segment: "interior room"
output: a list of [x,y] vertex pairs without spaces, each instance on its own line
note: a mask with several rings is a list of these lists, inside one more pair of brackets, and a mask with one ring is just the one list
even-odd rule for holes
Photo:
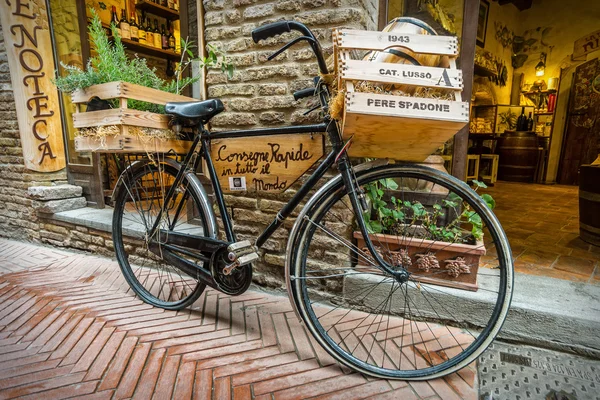
[[[600,53],[600,3],[587,1],[566,3],[560,0],[481,0],[479,7],[467,157],[467,181],[480,180],[488,185],[486,192],[492,194],[497,201],[496,212],[509,237],[519,271],[581,281],[598,282],[598,261],[600,257],[600,227],[597,223],[600,186],[599,168],[592,168],[587,165],[600,163],[600,64],[598,60]],[[448,0],[413,1],[388,1],[386,20],[402,15],[414,16],[425,20],[444,34],[461,35],[462,19],[465,2]],[[442,153],[446,169],[452,173],[453,148],[449,142]]]

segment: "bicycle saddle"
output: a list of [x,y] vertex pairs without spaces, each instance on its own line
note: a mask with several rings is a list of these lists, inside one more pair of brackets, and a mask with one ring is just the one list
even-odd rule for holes
[[170,102],[165,105],[166,113],[177,117],[191,119],[199,119],[206,123],[211,118],[224,110],[224,106],[221,100],[217,99],[211,99],[207,100],[194,102]]

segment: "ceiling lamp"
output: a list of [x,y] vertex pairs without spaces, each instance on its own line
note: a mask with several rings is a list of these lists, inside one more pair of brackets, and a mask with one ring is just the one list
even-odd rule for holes
[[545,73],[546,53],[541,53],[540,57],[540,61],[538,63],[535,68],[536,74],[538,77],[544,76]]

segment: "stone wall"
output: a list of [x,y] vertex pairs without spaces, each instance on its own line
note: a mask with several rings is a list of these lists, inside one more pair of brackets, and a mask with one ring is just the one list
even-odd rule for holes
[[[306,24],[320,41],[326,54],[331,54],[331,27],[343,27],[361,29],[377,29],[377,0],[205,0],[205,36],[208,43],[222,48],[236,68],[234,75],[230,80],[218,71],[208,71],[207,82],[209,96],[223,99],[226,111],[212,119],[212,128],[216,130],[297,124],[317,121],[319,116],[316,112],[307,117],[301,115],[313,100],[293,101],[292,92],[312,86],[312,80],[318,73],[315,57],[307,45],[296,45],[270,62],[265,61],[268,56],[298,34],[294,32],[276,37],[254,44],[250,35],[252,29],[267,23],[285,19],[298,21]],[[239,240],[247,239],[254,240],[267,225],[272,222],[276,214],[295,191],[298,185],[279,195],[261,193],[255,196],[227,195],[226,199]],[[262,261],[255,265],[254,280],[264,286],[279,287],[283,285],[285,245],[297,211],[267,242],[261,251]]]
[[[316,113],[308,117],[301,116],[312,100],[294,101],[292,95],[294,91],[312,86],[312,79],[318,72],[314,56],[306,46],[295,46],[271,62],[265,62],[268,55],[288,41],[294,34],[287,34],[254,45],[250,36],[251,29],[266,23],[284,19],[293,19],[307,24],[321,42],[326,53],[331,54],[331,27],[375,28],[377,0],[282,0],[270,1],[238,0],[206,0],[205,4],[206,41],[225,50],[237,70],[230,80],[218,71],[210,71],[207,76],[207,84],[210,97],[221,97],[227,110],[213,120],[213,128],[217,130],[302,123],[318,120]],[[38,174],[24,169],[4,41],[0,30],[0,236],[28,239],[59,246],[71,247],[111,256],[113,248],[109,233],[54,220],[49,214],[38,216],[34,210],[35,201],[27,197],[27,189],[32,186],[47,186],[66,182],[66,173]],[[276,213],[295,192],[294,187],[281,195],[261,194],[255,197],[227,195],[226,200],[240,239],[255,239],[265,226],[273,220]],[[262,260],[256,267],[255,280],[260,284],[277,287],[283,286],[283,271],[285,244],[294,220],[290,219],[266,244],[261,252]],[[194,13],[189,20],[195,20],[195,4],[190,0],[189,11]],[[191,25],[190,34],[196,29]]]
[[331,54],[331,27],[342,27],[365,28],[372,25],[371,17],[365,11],[365,4],[371,4],[375,0],[278,0],[274,1],[236,0],[205,0],[205,35],[207,42],[224,50],[236,69],[233,78],[228,79],[218,71],[208,71],[207,82],[209,97],[220,97],[224,102],[227,111],[212,119],[212,126],[217,129],[274,125],[289,123],[303,123],[312,119],[302,116],[307,102],[295,102],[291,95],[294,91],[312,86],[312,79],[318,72],[314,56],[307,45],[297,45],[278,56],[276,60],[266,62],[267,57],[297,34],[293,32],[254,44],[250,36],[252,29],[267,23],[285,19],[291,19],[307,24],[320,41],[326,53]]
[[16,111],[4,38],[1,27],[0,28],[0,236],[6,237],[28,239],[40,239],[38,217],[34,211],[32,201],[26,197],[28,187],[50,185],[54,183],[66,183],[66,175],[65,171],[54,173],[39,173],[27,170],[24,166],[24,162],[17,119]]

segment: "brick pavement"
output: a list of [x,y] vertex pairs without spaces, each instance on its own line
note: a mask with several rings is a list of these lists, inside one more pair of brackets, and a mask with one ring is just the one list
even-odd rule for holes
[[473,366],[442,379],[412,383],[368,378],[339,365],[317,345],[298,322],[286,297],[253,290],[234,298],[208,289],[189,311],[167,311],[147,305],[135,297],[122,277],[116,262],[100,257],[64,252],[39,246],[0,239],[0,399],[16,398],[50,400],[70,397],[96,399],[154,398],[159,399],[298,399],[302,398],[357,399],[361,398],[402,399],[477,399],[477,375]]

